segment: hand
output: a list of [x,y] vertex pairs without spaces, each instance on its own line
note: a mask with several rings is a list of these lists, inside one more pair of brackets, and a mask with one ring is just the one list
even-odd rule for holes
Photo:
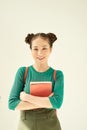
[[27,95],[23,90],[20,94],[20,98],[22,101],[26,101]]
[[54,95],[54,93],[52,93],[48,96],[50,97]]

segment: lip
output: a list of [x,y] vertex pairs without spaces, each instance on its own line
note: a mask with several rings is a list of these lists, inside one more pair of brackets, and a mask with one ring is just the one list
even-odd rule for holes
[[37,57],[38,60],[42,60],[46,57]]

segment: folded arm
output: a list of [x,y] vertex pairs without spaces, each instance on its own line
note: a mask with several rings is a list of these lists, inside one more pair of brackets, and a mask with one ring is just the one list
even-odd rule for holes
[[29,102],[21,101],[17,106],[15,109],[16,110],[29,110],[33,109],[42,108],[41,106],[36,105]]
[[[48,97],[43,97],[35,96],[28,94],[24,92],[21,92],[20,95],[20,99],[25,102],[31,103],[38,106],[42,108],[52,108],[52,106]],[[54,95],[53,94],[52,92],[50,96]]]
[[[30,110],[30,109],[37,109],[37,108],[46,108],[46,107],[51,107],[48,104],[46,100],[47,98],[45,98],[45,101],[44,98],[40,98],[40,97],[33,96],[25,93],[25,92],[22,92],[20,93],[20,100],[22,101],[17,105],[17,107],[15,108],[15,110]],[[39,102],[37,102],[35,103],[34,101],[36,101],[34,100],[35,98],[38,98],[36,100],[38,100],[39,99],[42,100],[42,104],[39,104]],[[34,100],[34,101],[32,101],[30,100],[30,96],[31,96],[31,99],[33,97],[34,99],[31,100]],[[54,94],[52,93],[50,96],[52,96]],[[30,100],[31,102],[28,101]],[[34,102],[33,104],[32,102]],[[42,99],[43,99],[43,100]],[[45,102],[46,101],[46,102]],[[38,105],[37,105],[38,104]],[[43,105],[44,104],[44,105]]]

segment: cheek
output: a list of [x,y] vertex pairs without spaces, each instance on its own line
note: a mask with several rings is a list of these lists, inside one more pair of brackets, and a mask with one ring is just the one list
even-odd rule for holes
[[51,51],[48,51],[47,54],[48,57],[51,53]]
[[31,53],[33,58],[34,58],[38,55],[37,54],[32,52],[33,53]]

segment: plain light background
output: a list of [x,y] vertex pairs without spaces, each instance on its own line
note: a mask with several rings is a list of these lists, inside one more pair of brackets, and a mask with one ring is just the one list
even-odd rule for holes
[[87,96],[87,79],[86,81],[87,73],[87,1],[85,0],[29,0],[0,0],[0,130],[16,130],[19,117],[19,111],[12,111],[8,109],[8,98],[10,90],[12,86],[17,69],[21,66],[27,66],[32,64],[33,62],[29,48],[29,46],[25,44],[24,40],[27,34],[29,33],[46,32],[44,33],[52,32],[57,35],[58,39],[54,44],[53,51],[51,55],[49,60],[49,64],[56,69],[61,69],[64,73],[65,84],[64,87],[64,101],[62,107],[58,111],[58,116],[63,130],[87,130],[87,100],[86,102]]

